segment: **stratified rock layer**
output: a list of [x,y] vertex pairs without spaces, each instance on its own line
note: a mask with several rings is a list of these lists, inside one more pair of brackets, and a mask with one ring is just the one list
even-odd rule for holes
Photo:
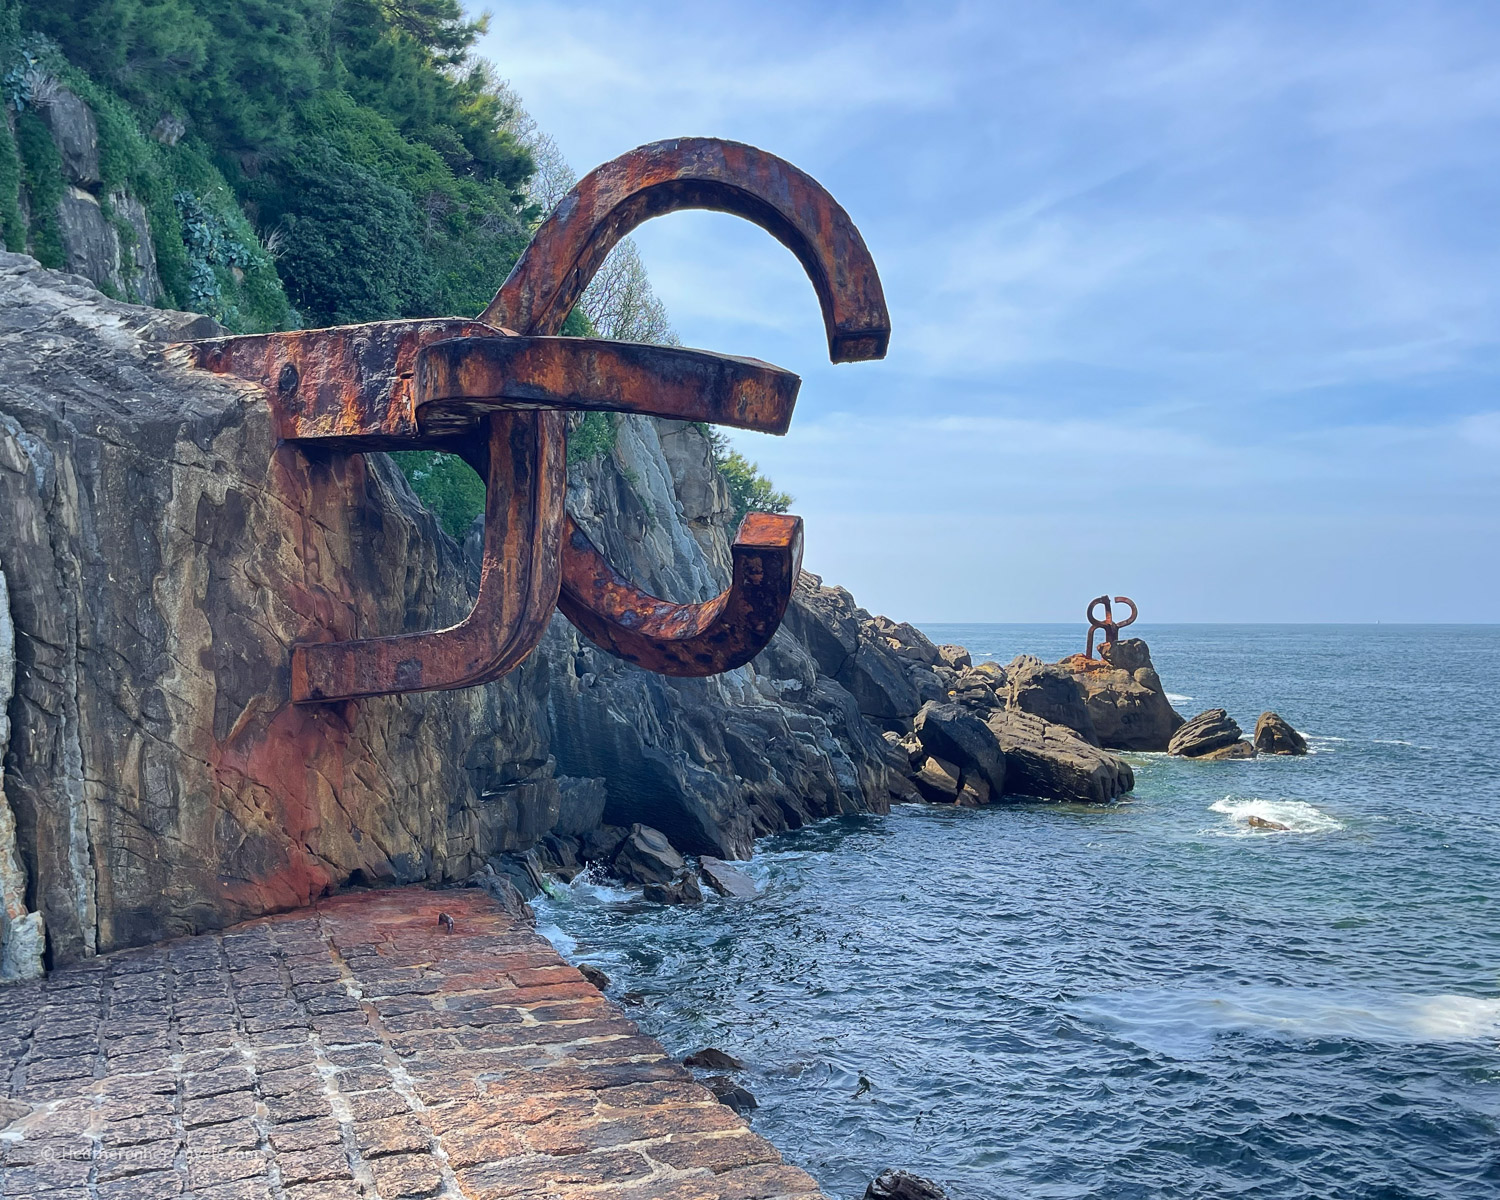
[[1253,757],[1256,749],[1247,741],[1242,740],[1242,728],[1221,708],[1204,711],[1184,723],[1176,732],[1169,743],[1168,752],[1174,756],[1202,759],[1215,759]]
[[1299,756],[1308,754],[1308,746],[1304,737],[1274,711],[1265,711],[1257,720],[1253,737],[1253,744],[1258,752],[1278,755]]

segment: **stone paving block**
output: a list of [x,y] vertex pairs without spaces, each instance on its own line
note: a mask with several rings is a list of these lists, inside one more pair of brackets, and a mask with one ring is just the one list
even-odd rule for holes
[[690,1136],[652,1145],[646,1151],[653,1160],[677,1169],[706,1168],[717,1173],[733,1168],[766,1163],[780,1163],[780,1156],[769,1143],[746,1130],[721,1136]]
[[253,1093],[248,1091],[226,1093],[203,1099],[184,1102],[182,1106],[182,1118],[184,1126],[191,1127],[221,1123],[255,1115],[256,1103]]
[[191,1134],[191,1143],[194,1153],[210,1153],[230,1151],[252,1151],[260,1144],[261,1134],[252,1118],[240,1118],[228,1122],[197,1127]]
[[320,1181],[316,1183],[290,1186],[285,1189],[286,1200],[363,1200],[366,1194],[357,1183],[338,1181]]
[[426,1151],[431,1143],[431,1133],[415,1115],[402,1115],[364,1122],[356,1122],[355,1129],[357,1143],[362,1154],[368,1159],[396,1153]]
[[161,1141],[113,1149],[103,1148],[94,1164],[95,1176],[99,1183],[123,1180],[145,1173],[158,1173],[171,1171],[175,1165],[178,1147],[174,1139],[168,1138]]
[[275,1200],[269,1179],[265,1177],[240,1180],[212,1186],[196,1188],[185,1194],[196,1200]]
[[404,1154],[374,1159],[368,1165],[383,1200],[412,1200],[416,1198],[433,1196],[443,1187],[443,1176],[436,1160],[425,1154]]
[[346,1098],[353,1119],[357,1122],[368,1122],[383,1118],[396,1116],[409,1111],[409,1106],[400,1093],[389,1089],[348,1096]]
[[295,1122],[318,1117],[326,1117],[331,1113],[330,1101],[324,1093],[303,1092],[285,1096],[267,1097],[264,1102],[271,1120],[276,1123]]
[[[49,1105],[28,1117],[26,1139],[0,1143],[5,1200],[57,1200],[72,1195],[98,1200],[474,1200],[507,1197],[541,1200],[814,1200],[817,1186],[751,1131],[538,938],[480,892],[406,889],[336,897],[310,910],[258,920],[232,930],[96,959],[0,994],[0,1088]],[[436,935],[437,911],[454,916],[455,933]]]
[[609,1151],[565,1156],[538,1156],[505,1160],[455,1172],[460,1184],[478,1200],[497,1200],[555,1190],[560,1191],[569,1185],[594,1186],[626,1183],[652,1175],[653,1168],[641,1155],[632,1151]]
[[169,1170],[136,1174],[112,1181],[99,1183],[97,1189],[98,1200],[173,1200],[183,1192],[183,1179],[175,1172]]
[[241,1180],[259,1178],[266,1174],[268,1162],[265,1154],[258,1150],[209,1153],[195,1153],[190,1145],[187,1161],[187,1181],[189,1189],[197,1191],[205,1188]]
[[343,1145],[323,1145],[306,1150],[278,1153],[277,1160],[283,1186],[320,1181],[352,1179],[352,1174]]
[[342,1141],[342,1132],[338,1123],[331,1119],[314,1119],[287,1124],[279,1124],[271,1127],[268,1134],[269,1140],[277,1153],[309,1150],[325,1146],[340,1145]]

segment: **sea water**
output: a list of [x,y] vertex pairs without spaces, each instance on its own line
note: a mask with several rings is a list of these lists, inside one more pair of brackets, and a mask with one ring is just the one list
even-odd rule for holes
[[[742,1080],[761,1102],[752,1124],[836,1197],[859,1198],[872,1175],[893,1165],[938,1179],[955,1200],[1161,1197],[1500,1198],[1500,790],[1493,683],[1500,678],[1500,627],[1137,627],[1180,713],[1224,706],[1249,732],[1259,711],[1273,708],[1309,737],[1311,755],[1202,764],[1132,753],[1136,791],[1114,806],[1010,805],[977,810],[902,805],[889,815],[842,818],[762,841],[747,868],[763,889],[760,899],[683,908],[646,907],[625,890],[585,879],[542,903],[542,920],[573,960],[597,963],[632,1016],[677,1054],[716,1045],[746,1062]],[[1053,660],[1083,647],[1079,626],[925,625],[927,634],[1002,662],[1023,651]],[[1288,827],[1283,832],[1249,825],[1252,814]]]

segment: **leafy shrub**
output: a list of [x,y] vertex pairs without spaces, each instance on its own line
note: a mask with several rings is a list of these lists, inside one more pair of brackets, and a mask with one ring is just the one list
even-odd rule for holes
[[16,141],[30,204],[30,229],[32,253],[43,266],[60,270],[65,264],[65,255],[57,211],[64,191],[62,162],[49,130],[33,109],[25,109],[16,115]]
[[258,201],[263,224],[280,229],[281,242],[278,266],[289,297],[312,325],[333,325],[431,314],[433,301],[430,262],[423,245],[421,216],[409,195],[344,157],[328,142],[318,141],[298,148],[268,169],[251,193]]
[[405,451],[392,453],[391,457],[401,469],[414,491],[448,534],[461,542],[475,519],[484,512],[485,485],[478,475],[462,458],[448,453],[432,451]]
[[759,472],[758,466],[730,447],[727,438],[716,430],[709,429],[708,434],[714,461],[727,485],[733,510],[732,525],[737,528],[748,512],[786,513],[793,502],[792,496],[775,488],[773,483]]
[[568,435],[567,460],[569,465],[596,460],[612,451],[616,443],[617,433],[614,419],[611,414],[604,412],[586,412]]
[[26,228],[19,206],[19,192],[21,180],[21,167],[15,140],[11,133],[7,122],[0,121],[0,231],[7,249],[13,252],[25,252]]

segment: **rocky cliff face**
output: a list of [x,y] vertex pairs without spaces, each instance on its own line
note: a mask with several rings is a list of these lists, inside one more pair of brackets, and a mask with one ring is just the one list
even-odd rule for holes
[[[151,229],[145,207],[129,191],[106,188],[101,175],[98,124],[90,108],[71,90],[57,85],[34,103],[56,147],[64,185],[55,216],[68,272],[81,275],[112,294],[147,305],[159,304],[165,294],[157,269]],[[22,188],[22,214],[30,213],[31,201]]]
[[[782,630],[754,663],[716,678],[674,680],[646,673],[592,648],[559,616],[533,658],[506,679],[480,688],[299,708],[288,703],[289,645],[312,636],[354,637],[438,628],[469,611],[476,583],[473,552],[444,535],[384,455],[336,455],[277,445],[260,391],[188,369],[167,342],[214,333],[208,319],[112,302],[81,278],[43,270],[23,255],[0,257],[0,474],[0,568],[9,593],[0,624],[0,762],[1,947],[12,975],[38,970],[42,925],[51,962],[206,929],[303,903],[344,884],[458,880],[494,867],[523,884],[543,867],[612,854],[630,825],[652,826],[683,852],[744,858],[755,837],[836,813],[885,810],[895,799],[987,804],[1012,795],[1106,801],[1132,786],[1129,765],[1040,716],[1004,708],[1005,672],[858,607],[848,593],[804,573]],[[701,430],[681,423],[623,419],[611,452],[571,471],[569,509],[620,570],[657,594],[688,602],[709,598],[728,582],[730,505]]]
[[[275,445],[263,399],[253,390],[187,370],[164,351],[164,342],[213,332],[205,319],[112,303],[85,283],[12,254],[0,258],[0,358],[11,386],[0,398],[0,555],[16,637],[4,794],[15,817],[14,870],[3,874],[9,926],[40,912],[54,961],[211,927],[306,901],[339,884],[463,878],[495,854],[526,851],[551,832],[575,833],[601,795],[607,823],[650,822],[683,848],[743,857],[755,835],[835,812],[886,807],[888,750],[845,693],[820,680],[806,650],[784,636],[755,665],[712,680],[664,681],[592,650],[559,617],[541,653],[505,680],[487,687],[305,709],[288,705],[288,645],[321,630],[343,637],[441,627],[471,606],[473,581],[461,548],[443,535],[384,456],[325,456]],[[661,594],[695,600],[716,592],[725,577],[727,503],[698,429],[627,421],[612,455],[577,472],[573,511],[618,563]],[[567,774],[603,779],[604,787],[575,787]]]

